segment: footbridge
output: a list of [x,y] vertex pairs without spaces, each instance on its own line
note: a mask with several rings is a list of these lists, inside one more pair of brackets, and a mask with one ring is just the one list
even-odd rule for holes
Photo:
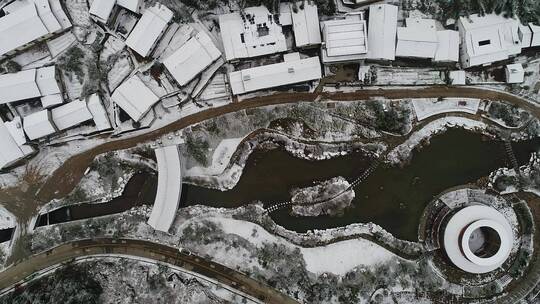
[[180,203],[182,190],[182,165],[181,156],[177,145],[159,148],[155,150],[158,170],[158,184],[156,197],[148,223],[152,227],[157,230],[168,232],[173,223]]

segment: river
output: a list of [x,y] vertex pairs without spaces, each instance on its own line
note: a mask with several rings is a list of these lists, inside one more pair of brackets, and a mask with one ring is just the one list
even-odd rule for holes
[[[353,223],[375,222],[400,239],[417,241],[417,230],[420,218],[425,207],[432,199],[447,189],[473,182],[499,168],[508,165],[502,142],[489,139],[482,135],[459,129],[452,129],[431,139],[431,144],[415,152],[411,162],[402,168],[381,165],[369,178],[354,189],[356,194],[351,207],[340,217],[319,216],[302,218],[290,216],[285,208],[270,215],[279,224],[288,229],[303,232],[312,229],[321,229],[343,226]],[[267,205],[290,200],[290,190],[296,187],[312,186],[314,181],[322,181],[337,176],[342,176],[351,181],[363,172],[372,162],[360,151],[328,160],[312,161],[295,158],[281,148],[268,151],[256,150],[249,156],[242,176],[236,186],[228,191],[222,191],[184,184],[181,207],[200,204],[216,207],[238,207],[254,201],[262,201]],[[109,203],[97,204],[83,204],[66,207],[53,211],[48,218],[49,224],[121,212],[132,207],[153,202],[157,186],[155,174],[139,173],[130,180],[123,195]],[[532,152],[540,150],[540,138],[512,144],[520,164],[526,164]],[[38,226],[47,224],[47,215],[41,215]]]

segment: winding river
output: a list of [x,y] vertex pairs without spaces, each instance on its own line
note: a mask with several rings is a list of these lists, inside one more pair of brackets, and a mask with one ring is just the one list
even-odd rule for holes
[[[302,218],[290,216],[287,209],[280,210],[270,215],[276,222],[288,229],[303,232],[312,229],[322,229],[343,226],[353,223],[374,222],[399,238],[417,242],[417,230],[420,218],[425,207],[434,197],[449,188],[474,182],[501,167],[508,166],[507,159],[502,142],[489,139],[482,135],[459,129],[452,129],[431,139],[431,144],[415,152],[411,162],[403,168],[387,166],[380,166],[369,178],[354,189],[356,196],[351,207],[340,217],[319,216]],[[287,201],[290,197],[290,190],[296,187],[304,187],[312,185],[314,181],[322,181],[339,175],[352,180],[363,172],[372,162],[360,151],[328,160],[310,161],[296,158],[282,149],[276,149],[268,151],[255,150],[249,157],[242,176],[235,188],[224,192],[196,186],[184,184],[181,207],[199,204],[217,207],[237,207],[255,201],[262,201],[267,205]],[[121,212],[139,204],[151,202],[156,190],[156,174],[140,173],[130,180],[123,196],[108,203],[100,204],[84,204],[66,207],[52,212],[49,217],[49,224]],[[512,144],[520,164],[526,164],[532,152],[540,150],[540,138]],[[48,220],[41,216],[39,225],[46,225]]]

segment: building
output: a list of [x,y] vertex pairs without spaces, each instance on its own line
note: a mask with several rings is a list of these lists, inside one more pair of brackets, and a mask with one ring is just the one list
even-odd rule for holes
[[300,59],[300,53],[284,54],[284,62],[256,67],[229,73],[229,79],[232,91],[236,95],[263,89],[309,81],[321,78],[321,65],[318,57],[313,57]]
[[362,14],[348,16],[344,19],[330,20],[321,22],[322,31],[324,40],[321,51],[323,63],[332,63],[365,59],[368,52],[368,41],[366,24]]
[[110,17],[113,13],[115,5],[122,7],[135,13],[139,13],[143,0],[93,0],[89,10],[90,14],[96,17],[100,21],[106,24]]
[[417,27],[397,27],[397,36],[396,57],[408,57],[413,58],[434,59],[438,48],[438,38],[436,30],[434,28],[415,26]]
[[57,81],[56,74],[56,70],[55,66],[50,66],[37,69],[24,70],[19,72],[0,75],[0,104],[19,101],[34,98],[42,97],[42,103],[44,107],[62,103],[62,99],[60,87]]
[[108,20],[113,11],[116,1],[114,0],[93,0],[89,10],[89,13],[94,16],[100,21],[106,24]]
[[395,52],[397,28],[398,7],[393,5],[385,4],[378,4],[376,5],[370,5],[369,9],[368,40],[369,49],[367,58],[375,60],[395,60]]
[[505,216],[493,208],[483,205],[469,205],[456,212],[450,219],[444,229],[444,249],[448,257],[452,262],[456,266],[465,272],[478,274],[490,272],[502,266],[509,256],[513,246],[514,238],[512,227],[509,223]]
[[150,226],[157,230],[168,232],[173,223],[180,203],[182,188],[182,165],[180,153],[177,146],[166,146],[168,147],[159,148],[155,150],[158,169],[158,184],[156,197],[148,222]]
[[446,30],[441,31],[437,31],[438,45],[434,60],[438,62],[459,62],[459,49],[460,39],[458,31]]
[[520,83],[524,82],[524,78],[525,74],[524,69],[522,64],[516,63],[514,64],[506,65],[505,70],[506,78],[506,82],[511,84],[514,83]]
[[494,62],[505,60],[520,53],[522,49],[524,34],[520,35],[520,24],[519,20],[505,17],[501,15],[491,14],[480,16],[475,14],[468,17],[460,17],[457,23],[461,39],[460,51],[461,63],[464,68],[481,65],[488,65]]
[[465,85],[466,83],[466,75],[465,71],[461,70],[458,70],[454,71],[450,71],[449,74],[450,84],[453,85]]
[[86,102],[83,100],[75,100],[50,110],[51,114],[51,118],[58,130],[65,130],[79,125],[82,123],[92,119],[93,117],[87,106]]
[[119,86],[113,93],[110,99],[129,115],[134,121],[138,121],[151,109],[153,105],[159,101],[159,99],[141,80],[137,75],[134,75]]
[[202,72],[221,56],[221,53],[206,32],[200,32],[191,38],[177,50],[165,59],[163,63],[168,71],[180,86],[184,86]]
[[35,68],[30,70],[26,70],[15,73],[5,74],[0,75],[0,104],[3,104],[42,96],[40,92],[36,82],[36,72]]
[[24,134],[20,117],[18,117],[11,122],[5,122],[0,118],[0,138],[2,138],[2,144],[0,147],[0,169],[3,169],[14,164],[35,151],[30,145],[26,145],[26,138]]
[[226,61],[260,56],[287,51],[286,39],[282,31],[282,26],[276,21],[277,19],[263,6],[245,8],[242,13],[238,12],[220,15],[219,18],[219,24],[226,57]]
[[309,1],[303,1],[301,2],[292,3],[291,15],[296,47],[301,48],[315,46],[321,45],[321,31],[320,29],[318,12],[316,4]]
[[52,119],[51,112],[47,110],[42,110],[23,117],[23,123],[24,131],[30,140],[34,140],[53,134],[57,132],[56,126],[54,124]]
[[540,26],[535,25],[531,23],[528,24],[529,28],[531,31],[531,42],[530,46],[533,47],[535,47],[540,46]]
[[126,39],[126,45],[128,46],[142,57],[148,57],[159,39],[167,28],[173,17],[173,12],[165,6],[158,3],[157,5],[146,9],[135,27]]
[[17,52],[29,47],[36,43],[44,40],[71,27],[71,23],[65,14],[58,0],[28,0],[12,4],[3,10],[8,14],[0,18],[0,60],[4,57],[10,56]]
[[107,112],[105,108],[99,95],[96,93],[88,97],[87,106],[89,110],[92,115],[94,122],[98,131],[102,131],[107,130],[112,128]]

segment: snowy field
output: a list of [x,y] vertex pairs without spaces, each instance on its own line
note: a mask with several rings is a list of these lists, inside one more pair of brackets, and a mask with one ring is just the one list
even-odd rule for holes
[[472,114],[476,114],[479,108],[480,100],[476,99],[464,98],[445,98],[441,100],[438,100],[434,98],[429,99],[413,99],[412,102],[418,120],[420,121],[435,115],[446,113],[457,112]]

